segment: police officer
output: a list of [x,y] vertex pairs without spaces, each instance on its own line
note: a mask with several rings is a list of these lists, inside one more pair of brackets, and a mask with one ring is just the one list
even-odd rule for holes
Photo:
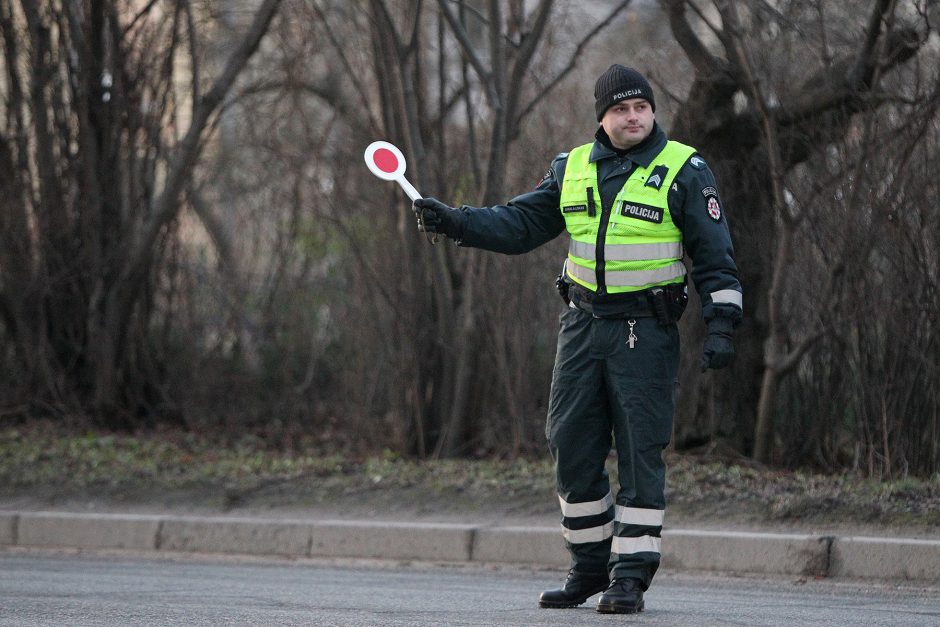
[[[601,75],[595,85],[595,110],[599,126],[593,141],[558,155],[537,187],[501,206],[452,208],[431,197],[413,203],[421,231],[445,234],[460,245],[509,254],[525,253],[567,231],[571,240],[559,285],[568,306],[562,315],[550,395],[546,432],[554,462],[563,533],[572,561],[563,587],[540,594],[541,608],[574,607],[602,591],[596,610],[605,613],[634,613],[644,610],[644,595],[659,565],[664,508],[665,465],[661,454],[671,438],[679,357],[678,319],[687,301],[685,251],[692,258],[691,275],[700,296],[707,330],[701,368],[723,368],[733,359],[732,333],[742,318],[742,293],[725,213],[712,171],[693,148],[668,139],[655,120],[655,97],[649,82],[636,70],[616,63]],[[617,451],[619,490],[613,497],[604,462],[613,444]]]

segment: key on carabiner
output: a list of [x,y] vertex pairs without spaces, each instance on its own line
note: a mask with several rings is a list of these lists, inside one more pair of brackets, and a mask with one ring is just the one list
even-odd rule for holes
[[627,321],[629,328],[629,335],[626,343],[628,344],[630,349],[635,348],[635,344],[638,339],[633,330],[636,321],[631,319]]

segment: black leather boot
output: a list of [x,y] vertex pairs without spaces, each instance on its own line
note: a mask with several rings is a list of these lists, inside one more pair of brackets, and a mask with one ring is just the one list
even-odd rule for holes
[[632,614],[642,612],[644,608],[643,591],[640,581],[630,578],[622,578],[613,580],[598,602],[596,611],[600,613]]
[[609,578],[607,572],[593,573],[581,573],[572,568],[569,572],[563,588],[545,591],[540,595],[539,604],[541,608],[569,608],[581,605],[590,597],[608,588]]

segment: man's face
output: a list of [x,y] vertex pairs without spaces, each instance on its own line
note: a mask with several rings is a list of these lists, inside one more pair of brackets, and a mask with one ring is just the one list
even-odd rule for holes
[[640,98],[634,98],[619,102],[608,109],[605,113],[600,122],[615,148],[623,150],[632,147],[644,140],[652,131],[654,119],[652,108],[647,100]]

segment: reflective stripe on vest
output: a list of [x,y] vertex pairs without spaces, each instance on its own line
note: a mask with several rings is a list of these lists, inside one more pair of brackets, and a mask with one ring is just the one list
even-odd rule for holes
[[[560,205],[570,237],[567,274],[571,280],[596,292],[602,283],[610,293],[638,291],[652,286],[683,282],[686,271],[681,261],[683,255],[682,234],[672,221],[668,208],[668,192],[678,172],[695,151],[690,147],[670,140],[646,169],[638,165],[625,182],[609,211],[605,212],[595,202],[600,200],[596,165],[589,160],[593,144],[579,146],[570,152],[562,185]],[[601,232],[605,233],[603,242],[599,242]]]
[[[683,277],[686,273],[685,267],[681,261],[676,261],[668,266],[651,270],[619,271],[606,271],[607,285],[631,288],[635,289],[622,291],[634,291],[654,285],[674,282],[678,278]],[[595,279],[595,271],[576,264],[567,265],[568,275],[582,283],[588,283]]]
[[[609,261],[629,261],[652,260],[664,258],[672,258],[681,259],[683,255],[683,247],[681,243],[655,243],[653,244],[629,244],[625,245],[605,244],[604,251],[604,258]],[[569,247],[569,254],[586,259],[594,259],[596,247],[594,243],[581,242],[571,239]]]

